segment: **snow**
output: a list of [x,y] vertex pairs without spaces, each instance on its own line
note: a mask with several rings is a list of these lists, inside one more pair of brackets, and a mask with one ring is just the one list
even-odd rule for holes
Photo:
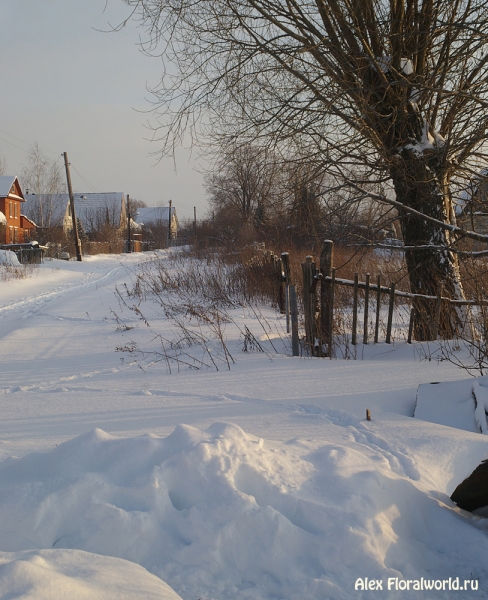
[[401,70],[406,76],[410,75],[414,73],[414,69],[412,61],[410,59],[402,58],[401,61]]
[[1,250],[0,248],[0,267],[1,265],[8,266],[20,266],[17,256],[15,253],[9,250]]
[[[231,314],[237,324],[249,326],[268,352],[244,352],[237,328],[229,322],[224,332],[235,363],[230,369],[167,369],[164,361],[156,364],[114,350],[134,339],[150,348],[155,335],[172,336],[168,320],[149,300],[139,305],[151,327],[118,302],[114,291],[134,282],[139,263],[151,256],[137,254],[89,257],[82,262],[48,260],[29,277],[0,282],[0,401],[0,598],[142,598],[222,600],[406,598],[404,591],[355,591],[355,581],[365,577],[381,581],[385,590],[389,578],[403,580],[474,580],[480,589],[455,592],[458,598],[488,598],[488,581],[484,556],[488,553],[487,520],[457,508],[448,496],[488,455],[488,438],[477,432],[413,417],[418,385],[449,391],[461,372],[449,362],[419,361],[420,348],[402,341],[359,347],[355,360],[331,360],[290,357],[276,334],[284,329],[282,316],[263,307],[276,353],[252,311],[236,307]],[[460,386],[472,402],[472,380]],[[452,598],[453,593],[441,588],[434,598]],[[365,421],[365,408],[371,409],[372,421]]]
[[7,224],[7,220],[5,215],[1,210],[0,212],[0,224]]
[[428,151],[440,148],[445,144],[445,138],[438,132],[434,130],[432,135],[430,132],[430,125],[428,121],[424,119],[421,139],[417,142],[408,144],[404,147],[420,155],[427,150]]
[[181,598],[171,588],[155,576],[151,577],[142,567],[130,562],[76,550],[32,550],[15,553],[0,552],[0,597],[28,600],[64,600],[68,597],[74,600],[120,600],[121,598],[129,600],[177,600]]
[[[407,58],[400,58],[400,72],[407,76],[408,76],[414,73],[414,69],[413,64],[411,60]],[[383,56],[376,59],[377,63],[380,68],[381,72],[385,73],[389,72],[391,68],[392,58],[391,56]]]
[[475,379],[471,378],[447,383],[435,382],[419,385],[414,417],[422,420],[472,432],[480,433],[480,420],[475,416],[476,406],[475,398],[482,392],[474,394],[474,389],[485,390],[488,385],[488,377]]
[[476,406],[475,413],[476,421],[480,431],[484,434],[488,434],[488,428],[486,411],[488,410],[488,394],[487,383],[483,386],[479,380],[473,382],[472,390]]

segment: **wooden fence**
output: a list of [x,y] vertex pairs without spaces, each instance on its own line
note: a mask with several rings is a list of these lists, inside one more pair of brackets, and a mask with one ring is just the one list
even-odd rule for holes
[[[403,299],[407,304],[416,297],[431,300],[433,304],[433,338],[437,340],[443,302],[461,305],[476,305],[476,301],[454,300],[444,297],[441,285],[436,296],[415,294],[397,290],[394,282],[387,286],[382,285],[380,274],[372,280],[368,273],[363,281],[359,281],[359,276],[356,272],[353,281],[336,277],[334,262],[334,243],[325,239],[317,265],[312,256],[307,256],[302,265],[302,279],[300,287],[292,278],[289,253],[285,252],[278,257],[268,250],[264,251],[265,264],[277,284],[276,300],[281,312],[286,315],[286,333],[291,333],[293,357],[300,355],[299,323],[297,288],[301,293],[304,329],[303,341],[308,353],[314,356],[334,357],[334,339],[338,334],[334,316],[336,309],[336,295],[339,287],[352,287],[352,301],[350,339],[351,345],[375,343],[380,342],[380,330],[385,329],[384,341],[388,344],[392,343],[392,332],[394,319],[395,299]],[[411,344],[416,316],[414,307],[407,306],[408,312],[408,328],[406,338],[407,343]],[[387,299],[386,328],[380,327],[385,295]],[[359,290],[362,290],[362,316],[359,310],[360,302]],[[374,321],[370,312],[371,307],[374,312]]]

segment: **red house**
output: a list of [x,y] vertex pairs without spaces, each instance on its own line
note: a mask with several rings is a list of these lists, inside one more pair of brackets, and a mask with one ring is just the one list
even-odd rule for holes
[[36,227],[34,223],[21,214],[21,207],[25,199],[18,180],[16,176],[0,176],[0,244],[9,244],[24,243],[30,241],[34,235]]

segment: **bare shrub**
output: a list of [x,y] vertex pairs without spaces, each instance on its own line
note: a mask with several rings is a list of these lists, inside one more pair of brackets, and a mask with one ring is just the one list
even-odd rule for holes
[[[172,333],[170,337],[157,332],[152,334],[149,346],[142,346],[134,340],[116,349],[139,359],[143,359],[151,364],[161,362],[165,363],[170,373],[175,366],[179,371],[181,366],[197,369],[230,369],[235,360],[230,350],[226,335],[226,326],[231,325],[237,329],[242,340],[243,352],[263,351],[272,356],[258,340],[258,336],[245,325],[241,325],[233,315],[233,309],[242,309],[251,312],[255,321],[273,347],[272,340],[274,333],[271,326],[262,314],[247,285],[246,270],[241,263],[227,263],[217,254],[208,255],[206,261],[181,253],[174,253],[163,259],[157,258],[143,263],[136,274],[132,285],[116,291],[121,306],[129,310],[147,325],[152,325],[142,311],[142,304],[148,301],[156,305],[172,326]],[[121,328],[122,319],[116,315],[117,327]],[[123,328],[128,329],[124,322]]]
[[7,281],[17,279],[23,279],[33,275],[37,266],[38,265],[32,264],[23,264],[18,266],[0,265],[0,281]]

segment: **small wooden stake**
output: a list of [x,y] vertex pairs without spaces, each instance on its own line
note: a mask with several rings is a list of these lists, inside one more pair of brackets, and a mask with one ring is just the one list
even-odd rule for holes
[[371,416],[370,409],[366,409],[366,417],[367,421],[371,421]]

